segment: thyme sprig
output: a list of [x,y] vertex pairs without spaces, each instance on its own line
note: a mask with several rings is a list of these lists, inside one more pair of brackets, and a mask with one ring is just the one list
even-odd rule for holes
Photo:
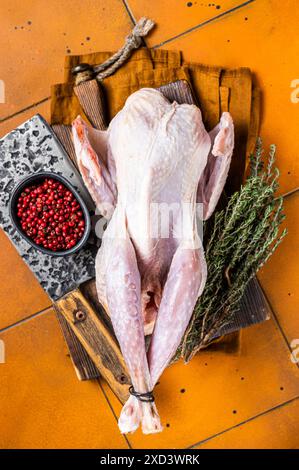
[[208,234],[204,239],[208,275],[206,285],[203,293],[196,305],[189,325],[174,359],[183,358],[187,363],[193,357],[196,352],[206,346],[230,320],[238,308],[248,282],[267,261],[286,235],[287,229],[280,230],[280,224],[284,220],[283,207],[283,198],[274,197],[278,187],[279,170],[274,167],[276,147],[271,144],[268,158],[264,162],[262,142],[259,138],[254,154],[250,158],[250,174],[245,183],[240,190],[231,196],[225,209],[215,213]]

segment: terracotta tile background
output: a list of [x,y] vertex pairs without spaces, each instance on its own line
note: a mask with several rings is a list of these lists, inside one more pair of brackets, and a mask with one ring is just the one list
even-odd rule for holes
[[[160,436],[144,436],[139,432],[126,438],[119,434],[116,421],[121,406],[106,384],[99,382],[82,383],[77,380],[49,300],[3,233],[0,233],[1,260],[0,265],[0,337],[5,343],[5,363],[0,365],[0,448],[75,447],[104,448],[151,447],[248,448],[252,447],[299,448],[299,370],[290,357],[292,340],[299,338],[298,253],[298,194],[288,198],[285,204],[289,234],[287,238],[259,275],[275,314],[270,321],[242,332],[242,350],[239,355],[205,352],[194,359],[190,365],[176,364],[167,370],[157,388],[157,402],[165,428]],[[182,50],[186,60],[233,67],[250,66],[263,92],[262,136],[266,145],[275,141],[278,147],[277,163],[281,172],[281,192],[298,187],[298,139],[299,105],[291,102],[291,81],[298,78],[299,13],[295,0],[282,3],[277,0],[257,0],[228,16],[200,28],[201,23],[243,2],[228,0],[213,3],[197,1],[163,0],[147,2],[143,0],[86,0],[82,2],[75,0],[13,0],[0,2],[1,23],[0,38],[1,57],[0,79],[5,81],[5,103],[0,103],[0,136],[38,112],[47,118],[49,114],[49,92],[51,84],[62,80],[63,59],[66,54],[103,50],[116,50],[132,27],[133,21],[146,14],[157,22],[157,27],[147,39],[147,46]]]

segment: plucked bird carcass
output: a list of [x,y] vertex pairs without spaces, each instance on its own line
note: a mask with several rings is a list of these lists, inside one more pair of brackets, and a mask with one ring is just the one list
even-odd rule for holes
[[[119,420],[119,427],[122,433],[133,432],[141,425],[144,433],[158,432],[162,429],[158,412],[151,392],[163,371],[174,355],[189,322],[196,302],[204,289],[207,273],[204,252],[197,228],[198,207],[202,207],[202,218],[207,219],[213,213],[225,183],[230,165],[234,142],[233,122],[229,113],[223,113],[218,125],[208,134],[203,123],[200,109],[194,105],[171,103],[156,89],[145,88],[131,95],[122,110],[114,117],[106,131],[99,131],[90,127],[79,117],[73,122],[73,135],[78,165],[84,181],[101,214],[109,219],[96,260],[96,283],[99,300],[109,314],[131,377],[132,385],[130,397],[123,407]],[[145,334],[152,333],[149,347],[146,351]]]

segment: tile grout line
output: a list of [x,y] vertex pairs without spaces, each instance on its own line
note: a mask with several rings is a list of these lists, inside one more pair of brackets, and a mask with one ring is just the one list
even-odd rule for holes
[[45,98],[37,102],[27,106],[27,107],[15,112],[15,113],[12,114],[0,119],[0,124],[21,114],[26,111],[27,111],[44,103],[49,100],[50,100],[50,96]]
[[[123,5],[131,21],[135,26],[137,22],[133,13],[132,9],[131,9],[127,0],[122,0]],[[148,47],[146,43],[146,41],[144,37],[141,38],[141,39],[144,47]]]
[[41,315],[51,309],[51,305],[49,305],[49,306],[33,314],[21,319],[16,322],[1,329],[0,330],[0,334],[7,331],[11,329],[35,318]]
[[132,11],[127,1],[128,0],[122,0],[123,5],[131,21],[135,26],[136,24],[136,20]]
[[[116,424],[118,421],[117,416],[111,403],[101,383],[101,379],[99,378],[96,379],[96,380],[105,398],[112,413],[116,421]],[[125,434],[122,434],[122,435],[126,442],[130,450],[131,449],[132,449],[131,443],[130,442]]]
[[218,437],[230,431],[246,424],[270,413],[287,405],[296,401],[297,400],[299,400],[299,396],[297,396],[293,398],[273,407],[243,421],[237,424],[217,433],[209,437],[191,445],[187,447],[187,449],[191,449],[200,446],[205,443]]
[[[260,286],[265,297],[269,305],[271,310],[272,316],[281,335],[283,339],[286,344],[288,349],[291,354],[292,357],[293,355],[293,351],[290,345],[288,338],[281,325],[276,314],[270,301],[268,297],[264,291],[262,284],[259,281]],[[299,364],[297,361],[296,364],[295,364],[299,369]]]
[[240,4],[234,7],[204,21],[170,38],[165,40],[158,44],[151,47],[154,49],[158,48],[166,44],[195,31],[213,22],[239,10],[240,9],[249,5],[255,1],[257,0],[247,0],[247,1]]

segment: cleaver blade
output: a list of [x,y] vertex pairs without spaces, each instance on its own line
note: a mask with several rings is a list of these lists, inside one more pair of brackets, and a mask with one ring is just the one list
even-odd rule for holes
[[94,215],[94,205],[75,166],[71,161],[51,128],[41,115],[37,114],[0,139],[0,225],[15,246],[20,255],[28,265],[44,289],[53,301],[57,301],[61,297],[77,288],[80,284],[94,277],[95,273],[95,256],[98,248],[90,239],[79,252],[63,257],[58,257],[45,254],[31,246],[24,238],[19,235],[10,219],[9,212],[9,203],[11,192],[18,182],[30,174],[46,171],[51,171],[63,176],[76,188],[86,204],[91,215]]

